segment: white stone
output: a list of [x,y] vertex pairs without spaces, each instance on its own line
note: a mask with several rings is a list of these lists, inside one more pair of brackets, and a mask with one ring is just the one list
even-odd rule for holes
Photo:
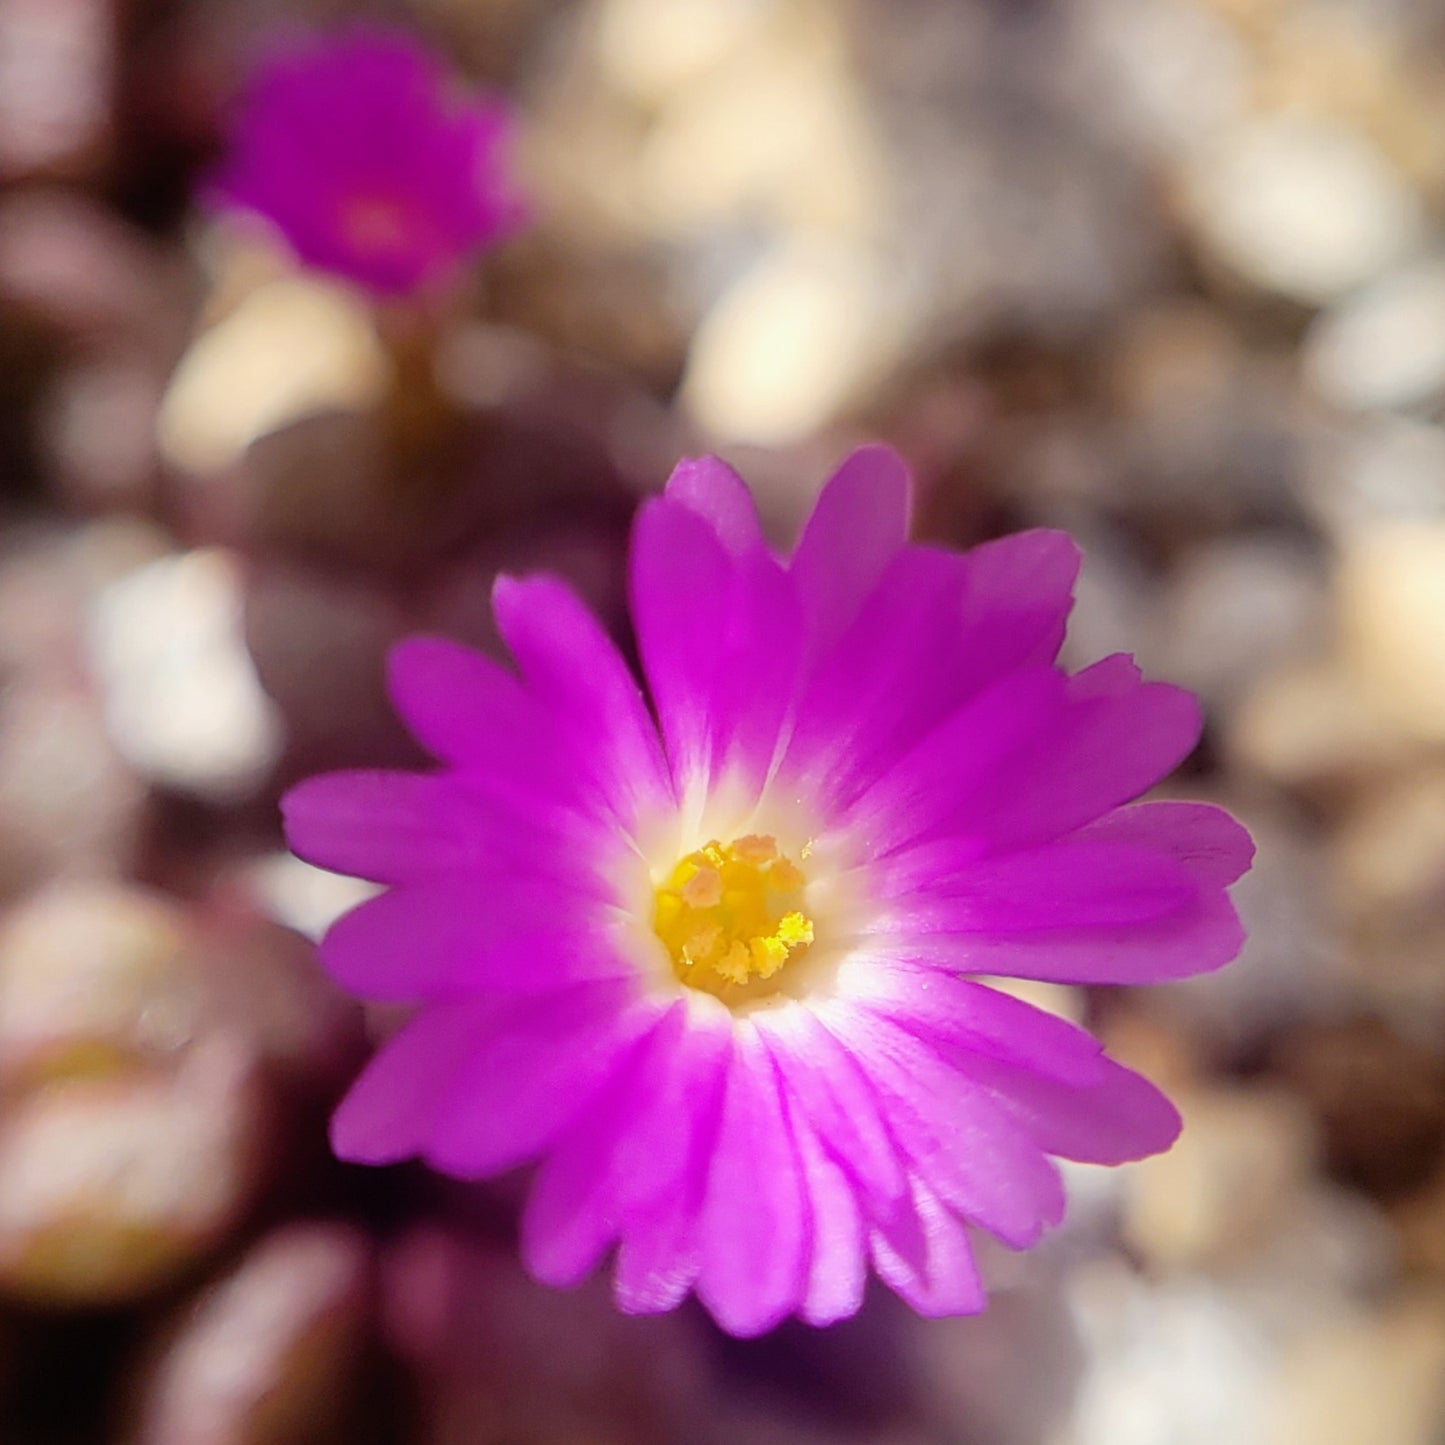
[[1323,304],[1368,281],[1406,257],[1422,238],[1424,221],[1421,203],[1386,158],[1360,133],[1330,119],[1297,113],[1267,116],[1243,126],[1191,167],[1184,191],[1195,220],[1218,259],[1252,284],[1304,303]]
[[1188,554],[1170,575],[1164,602],[1164,640],[1145,659],[1146,671],[1151,666],[1178,684],[1202,694],[1210,704],[1228,704],[1278,663],[1316,654],[1325,637],[1328,603],[1323,565],[1298,546],[1262,537],[1208,542]]
[[1110,1261],[1088,1266],[1071,1277],[1070,1302],[1085,1346],[1086,1367],[1076,1398],[1069,1445],[1262,1445],[1264,1412],[1275,1354],[1267,1335],[1225,1290],[1203,1279],[1173,1278],[1153,1287],[1134,1276],[1121,1263]]
[[872,380],[884,372],[896,352],[901,330],[897,313],[890,308],[881,260],[862,249],[803,241],[782,244],[768,253],[721,297],[695,334],[683,388],[684,406],[713,435],[730,441],[775,446],[802,440],[831,420]]
[[1331,428],[1312,438],[1305,466],[1306,495],[1320,519],[1337,537],[1347,542],[1357,529],[1371,525],[1382,516],[1410,517],[1445,514],[1445,427],[1378,411],[1364,416],[1346,430]]
[[1445,518],[1379,521],[1344,536],[1338,578],[1342,644],[1347,665],[1382,711],[1422,741],[1445,742]]
[[313,940],[319,940],[337,918],[381,891],[378,885],[319,869],[285,852],[256,860],[246,871],[268,915],[278,922]]
[[782,7],[773,0],[603,0],[594,17],[596,54],[606,73],[617,85],[643,101],[657,102],[729,57],[741,43],[752,38]]
[[132,767],[154,781],[218,800],[243,796],[259,783],[277,759],[283,739],[280,713],[261,687],[243,639],[241,578],[237,561],[221,549],[201,549],[146,564],[102,590],[92,605],[88,638],[91,661],[102,689],[106,725],[115,748]]
[[262,284],[195,340],[178,365],[161,405],[157,431],[163,456],[179,468],[204,474],[235,462],[253,440],[303,416],[325,410],[363,410],[380,398],[386,383],[388,366],[365,303],[341,286],[308,277],[287,277]]
[[1222,17],[1194,0],[1078,0],[1065,12],[1073,23],[1080,53],[1088,67],[1085,78],[1095,86],[1086,99],[1090,109],[1115,119],[1134,142],[1171,155],[1190,155],[1244,113],[1248,100],[1248,59],[1241,39]]
[[1341,407],[1361,410],[1408,407],[1434,398],[1445,386],[1445,259],[1439,258],[1393,272],[1320,317],[1306,341],[1303,359],[1306,378],[1323,398]]

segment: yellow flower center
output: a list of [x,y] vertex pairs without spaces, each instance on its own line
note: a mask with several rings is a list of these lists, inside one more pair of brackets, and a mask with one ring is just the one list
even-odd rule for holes
[[748,835],[724,846],[713,840],[681,860],[656,891],[654,929],[670,953],[677,976],[685,985],[722,997],[754,982],[770,980],[791,960],[805,952],[814,939],[813,921],[798,907],[805,881],[798,866],[781,853],[773,837]]

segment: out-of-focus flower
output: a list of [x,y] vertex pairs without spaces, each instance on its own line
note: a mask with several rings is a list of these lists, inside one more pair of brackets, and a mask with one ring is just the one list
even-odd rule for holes
[[349,1159],[379,1163],[417,1154],[448,1173],[478,1178],[542,1157],[522,1226],[532,1273],[559,1286],[578,1281],[617,1243],[615,1297],[627,1311],[667,1310],[693,1290],[727,1331],[756,1334],[792,1313],[822,1324],[857,1310],[868,1266],[923,1314],[973,1313],[985,1305],[967,1230],[976,1225],[1021,1249],[1061,1218],[1065,1198],[1052,1156],[1114,1164],[1168,1147],[1178,1114],[1148,1082],[1108,1059],[1090,1035],[969,976],[999,975],[1083,983],[1143,983],[1217,968],[1236,954],[1242,934],[1225,889],[1249,864],[1248,835],[1217,808],[1174,802],[1125,807],[1192,750],[1200,717],[1190,694],[1142,680],[1122,654],[1068,677],[1056,664],[1079,558],[1067,535],[1032,531],[958,554],[906,544],[909,479],[892,452],[859,451],[831,479],[788,562],[769,551],[745,484],[718,460],[684,462],[637,520],[631,562],[632,607],[649,694],[644,697],[602,629],[565,587],[548,577],[498,581],[495,616],[520,675],[442,640],[414,639],[392,653],[392,694],[408,725],[444,766],[436,774],[338,773],[302,783],[284,802],[291,846],[316,864],[390,886],[334,925],[321,951],[334,976],[365,997],[423,1000],[423,1008],[379,1054],[336,1114],[332,1142]]
[[519,225],[524,211],[506,164],[511,115],[500,101],[456,92],[441,60],[403,32],[380,27],[358,27],[311,49],[278,55],[256,72],[243,95],[224,157],[208,188],[213,205],[255,211],[277,227],[303,262],[349,279],[382,296],[404,295],[451,279],[470,255],[504,237]]

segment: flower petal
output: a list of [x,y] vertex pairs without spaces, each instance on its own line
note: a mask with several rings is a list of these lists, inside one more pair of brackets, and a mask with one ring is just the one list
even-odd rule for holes
[[1063,533],[1029,533],[978,548],[963,556],[912,545],[895,556],[845,638],[822,660],[800,708],[800,720],[784,770],[786,777],[810,783],[825,808],[846,806],[870,783],[888,775],[901,757],[972,698],[1015,671],[1049,666],[1061,640],[1078,562],[1077,549]]
[[634,1046],[658,1025],[666,1009],[658,999],[628,1000],[620,989],[601,985],[556,997],[510,1003],[494,1038],[461,1069],[441,1106],[424,1156],[438,1170],[465,1178],[486,1178],[534,1157],[574,1120],[626,1059]]
[[486,1000],[461,1001],[422,1009],[379,1049],[349,1090],[334,1114],[330,1129],[331,1146],[339,1158],[355,1163],[390,1164],[423,1151],[440,1107],[456,1076],[478,1047],[484,1047],[495,1025],[497,1008]]
[[992,1060],[976,1059],[964,1065],[971,1078],[988,1088],[1038,1145],[1052,1155],[1083,1162],[1117,1164],[1140,1159],[1169,1148],[1182,1128],[1178,1112],[1159,1090],[1144,1077],[1106,1058],[1102,1078],[1092,1086],[1078,1089]]
[[1105,928],[1045,930],[1022,934],[960,934],[912,935],[907,944],[909,956],[918,961],[967,973],[1079,984],[1147,984],[1213,971],[1236,957],[1244,941],[1244,930],[1230,899],[1221,891],[1206,890],[1178,911],[1159,919]]
[[856,1314],[862,1303],[867,1275],[863,1220],[851,1181],[825,1152],[811,1128],[796,1110],[790,1110],[790,1119],[812,1222],[810,1265],[799,1309],[802,1319],[815,1326],[826,1326]]
[[807,1006],[758,1013],[753,1024],[774,1060],[784,1088],[798,1114],[809,1123],[830,1155],[839,1162],[862,1192],[883,1203],[897,1199],[906,1191],[906,1177],[883,1116],[878,1095],[841,1042],[820,1023]]
[[772,1062],[753,1029],[742,1022],[736,1030],[717,1143],[711,1159],[700,1224],[701,1264],[697,1282],[697,1295],[723,1329],[740,1337],[752,1337],[773,1327],[798,1307],[808,1279],[811,1239],[807,1197],[802,1187],[799,1162]]
[[1073,1083],[1088,1084],[1100,1078],[1102,1046],[1092,1035],[1060,1018],[999,991],[943,971],[860,952],[841,969],[834,987],[848,1000],[909,1030],[936,1050],[955,1049],[978,1053]]
[[656,707],[674,778],[681,786],[690,779],[706,786],[714,770],[715,683],[719,667],[719,632],[728,615],[724,600],[733,597],[732,566],[714,532],[696,513],[677,503],[655,498],[642,507],[634,525],[630,572],[631,604],[643,666]]
[[703,994],[685,998],[687,1019],[682,1036],[655,1061],[653,1081],[648,1093],[638,1099],[630,1127],[618,1141],[613,1172],[619,1206],[628,1218],[643,1216],[663,1198],[686,1193],[689,1171],[705,1171],[705,1159],[694,1159],[694,1151],[704,1151],[709,1119],[715,1124],[733,1044],[731,1015],[719,1002]]
[[824,1022],[853,1049],[883,1095],[890,1129],[918,1177],[964,1217],[979,1224],[1016,1249],[1035,1244],[1045,1226],[1061,1220],[1065,1199],[1056,1169],[1017,1125],[973,1079],[904,1030],[876,1016],[830,1003],[825,1006]]
[[1151,848],[1176,860],[1203,883],[1221,888],[1233,883],[1249,869],[1254,853],[1254,844],[1247,831],[1224,810],[1204,803],[1177,801],[1155,801],[1117,809],[1079,831],[1076,838],[1124,843]]
[[880,1278],[922,1316],[933,1318],[978,1314],[985,1309],[987,1301],[964,1223],[919,1179],[912,1180],[912,1199],[904,1202],[889,1219],[874,1224],[869,1237],[870,1254]]
[[666,484],[665,497],[689,509],[707,523],[726,552],[736,558],[765,546],[757,511],[750,489],[739,475],[718,457],[686,458],[678,463]]
[[981,693],[928,735],[851,805],[840,825],[866,841],[866,855],[879,858],[946,828],[1007,761],[1048,735],[1064,706],[1065,680],[1054,668],[1042,666],[1018,671]]
[[971,840],[964,840],[959,861],[952,859],[953,844],[941,844],[906,856],[912,865],[889,872],[881,893],[891,901],[881,911],[873,931],[882,934],[1003,931],[1019,933],[1064,927],[1116,926],[1148,920],[1174,912],[1193,899],[1198,886],[1183,866],[1161,853],[1124,844],[1070,840],[1046,846],[980,859],[970,858]]
[[634,1220],[625,1227],[616,1259],[613,1286],[614,1300],[620,1312],[627,1314],[656,1314],[674,1310],[694,1287],[701,1265],[699,1217],[702,1181],[660,1201],[644,1220]]
[[1162,684],[1143,683],[1105,696],[1089,696],[1090,670],[1071,682],[1072,704],[1048,732],[1008,759],[966,805],[963,831],[989,840],[995,852],[1042,843],[1080,827],[1138,796],[1173,770],[1193,750],[1201,728],[1199,705],[1191,693]]
[[801,609],[790,579],[769,555],[757,551],[741,561],[735,574],[729,627],[721,655],[713,706],[721,725],[718,730],[719,776],[738,782],[750,803],[768,780],[788,730],[797,701],[805,638]]
[[691,510],[665,499],[647,504],[637,521],[631,577],[639,645],[679,794],[701,799],[713,791],[723,775],[740,785],[740,807],[748,811],[772,769],[781,731],[794,703],[803,643],[802,617],[791,581],[765,548],[754,548],[737,558],[729,557],[708,527]]
[[623,828],[633,828],[639,815],[672,806],[672,791],[656,730],[638,686],[610,638],[574,593],[561,582],[547,577],[520,579],[499,577],[493,591],[497,625],[529,688],[565,725],[570,736],[579,740],[579,753],[592,760],[592,778]]
[[885,447],[871,446],[854,450],[824,486],[795,550],[790,569],[804,606],[814,656],[819,656],[838,642],[907,540],[911,486],[906,467],[896,453]]
[[1070,695],[1073,701],[1078,702],[1128,695],[1144,682],[1141,671],[1132,655],[1117,653],[1106,656],[1070,677]]
[[483,990],[501,994],[538,994],[599,980],[635,977],[636,967],[595,901],[514,880],[494,880],[490,891],[484,881],[446,878],[395,889],[365,902],[335,921],[321,942],[320,959],[329,974],[347,989],[365,998],[402,1000],[459,996]]
[[540,785],[554,787],[576,761],[568,754],[548,712],[518,679],[491,658],[446,639],[418,635],[398,643],[388,654],[388,685],[394,705],[412,733],[433,756],[461,770],[508,778],[522,775]]
[[322,868],[380,883],[397,883],[465,870],[484,858],[498,831],[497,823],[448,777],[377,770],[356,770],[324,774],[296,785],[283,797],[281,806],[288,844],[298,856]]
[[965,696],[1018,668],[1052,663],[1061,647],[1081,560],[1078,546],[1066,532],[1036,528],[985,543],[965,553],[966,579],[960,628],[955,653],[959,670],[953,685]]
[[689,1027],[672,1051],[672,1060],[656,1099],[644,1102],[644,1114],[621,1141],[613,1173],[619,1190],[625,1222],[614,1274],[614,1298],[624,1313],[656,1313],[674,1308],[695,1284],[701,1265],[701,1210],[719,1130],[733,1037],[730,1018],[721,1004],[711,1007],[689,998]]
[[537,1172],[520,1221],[520,1250],[525,1267],[537,1282],[559,1288],[572,1288],[593,1272],[620,1229],[620,1222],[610,1208],[605,1190],[607,1154],[616,1132],[625,1125],[626,1105],[619,1090],[612,1091],[607,1104],[594,1106],[550,1151]]
[[949,713],[956,704],[945,682],[937,677],[938,660],[953,646],[963,574],[963,559],[935,549],[909,546],[894,558],[867,604],[840,643],[821,658],[803,695],[781,773],[781,783],[815,798],[824,817],[852,801],[869,783],[879,778],[924,731]]
[[618,1140],[626,1133],[640,1100],[648,1098],[658,1079],[659,1063],[665,1063],[685,1027],[685,1006],[678,1000],[644,1044],[619,1069],[604,1092],[555,1145],[539,1169],[522,1216],[521,1247],[528,1270],[541,1282],[564,1288],[577,1284],[592,1270],[623,1227],[613,1179]]

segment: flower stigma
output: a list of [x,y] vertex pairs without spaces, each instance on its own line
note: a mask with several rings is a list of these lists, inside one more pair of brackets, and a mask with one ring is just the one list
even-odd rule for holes
[[677,978],[687,986],[724,998],[743,987],[773,980],[786,964],[802,955],[814,941],[814,922],[799,906],[805,882],[802,872],[770,836],[746,835],[725,846],[714,840],[683,858],[656,891],[653,927],[670,954]]

